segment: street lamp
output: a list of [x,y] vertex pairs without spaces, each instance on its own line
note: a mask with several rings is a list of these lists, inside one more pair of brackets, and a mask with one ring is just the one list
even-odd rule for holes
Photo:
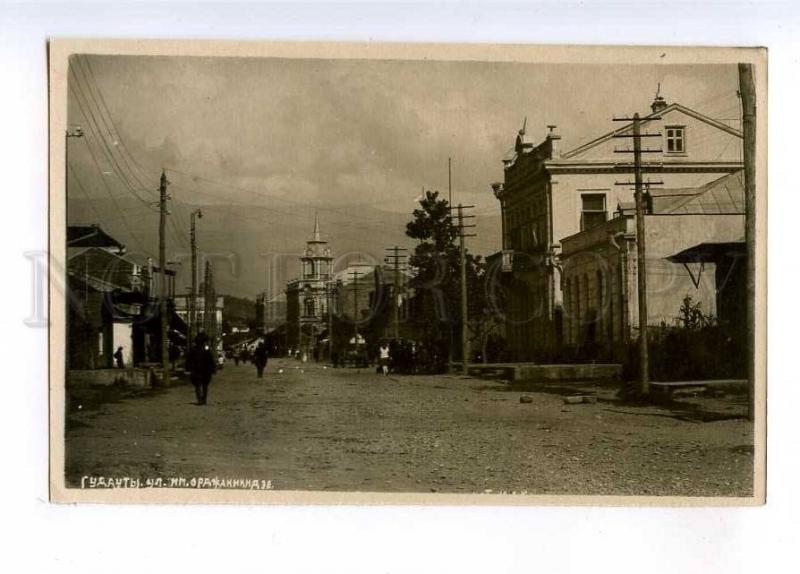
[[[68,192],[69,150],[69,138],[82,138],[84,134],[82,129],[80,126],[76,126],[74,130],[66,129],[65,132],[65,170],[64,174],[65,196],[68,196]],[[84,279],[84,299],[85,310],[88,314],[88,258],[86,261],[86,269]],[[94,365],[93,355],[90,359],[90,365]],[[67,355],[69,358],[69,353]],[[69,362],[67,366],[69,367]]]

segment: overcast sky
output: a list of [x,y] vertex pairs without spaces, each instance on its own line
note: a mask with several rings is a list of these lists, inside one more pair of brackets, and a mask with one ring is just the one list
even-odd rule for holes
[[[101,152],[103,144],[91,127],[100,124],[101,107],[106,107],[124,145],[132,157],[131,167],[143,182],[155,189],[161,166],[225,183],[225,187],[171,173],[175,199],[191,203],[228,202],[273,206],[369,204],[383,210],[410,212],[422,186],[447,191],[447,156],[452,156],[455,200],[476,204],[482,213],[499,211],[489,183],[502,180],[502,161],[526,115],[529,132],[537,142],[546,132],[546,124],[558,124],[564,151],[614,128],[611,117],[647,111],[660,81],[662,96],[738,126],[737,71],[735,66],[663,66],[551,65],[463,62],[84,56],[72,63],[69,122],[83,126],[95,148],[100,169],[94,163],[86,146],[71,147],[70,160],[90,189],[98,190],[98,178],[105,178],[113,193],[129,194]],[[106,134],[111,146],[120,146],[118,139]]]
[[[200,252],[235,254],[241,262],[239,274],[221,270],[215,277],[222,292],[252,295],[266,288],[265,272],[274,285],[267,290],[274,294],[296,271],[296,256],[289,257],[279,271],[266,270],[262,253],[299,253],[311,232],[315,210],[319,211],[324,235],[336,255],[357,252],[380,258],[386,245],[411,245],[403,231],[423,187],[447,192],[447,159],[452,156],[454,201],[476,205],[478,236],[469,241],[469,249],[485,255],[500,248],[499,205],[490,190],[490,183],[503,180],[502,162],[527,116],[527,131],[535,142],[544,138],[549,123],[557,125],[565,151],[616,128],[611,118],[648,110],[660,82],[662,96],[738,127],[737,66],[637,66],[525,64],[475,62],[94,56],[71,58],[68,122],[84,129],[84,140],[69,142],[70,199],[96,198],[97,203],[71,202],[71,222],[98,222],[134,252],[156,257],[158,218],[154,204],[161,168],[168,168],[171,215],[168,219],[167,258],[179,259],[188,252],[189,211],[206,205],[198,241]],[[182,266],[178,282],[189,284],[188,266]]]

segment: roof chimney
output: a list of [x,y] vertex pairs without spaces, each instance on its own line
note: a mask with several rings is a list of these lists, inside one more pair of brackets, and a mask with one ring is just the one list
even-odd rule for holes
[[547,125],[548,131],[546,138],[550,145],[550,158],[558,157],[560,154],[558,142],[562,137],[555,132],[557,125],[552,125]]

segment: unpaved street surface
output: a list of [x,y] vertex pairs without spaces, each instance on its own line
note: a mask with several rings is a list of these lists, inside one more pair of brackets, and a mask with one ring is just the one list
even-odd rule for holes
[[[506,384],[451,375],[383,378],[372,370],[337,369],[285,360],[271,360],[265,378],[257,379],[252,365],[226,366],[211,385],[208,406],[195,406],[193,388],[188,384],[98,403],[73,397],[67,419],[66,460],[68,485],[79,486],[82,476],[131,477],[215,477],[271,480],[276,489],[349,491],[438,492],[525,492],[533,494],[582,494],[742,496],[752,495],[753,426],[741,417],[745,404],[739,397],[687,400],[682,405],[665,407],[627,405],[616,400],[613,388],[566,385],[515,389]],[[582,390],[599,398],[596,404],[564,405],[563,397]],[[531,403],[520,403],[521,395],[533,398]]]

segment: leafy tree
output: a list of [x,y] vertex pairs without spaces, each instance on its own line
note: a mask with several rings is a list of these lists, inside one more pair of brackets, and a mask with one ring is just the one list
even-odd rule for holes
[[[439,198],[439,191],[426,191],[406,228],[406,235],[419,241],[410,259],[410,266],[416,270],[416,274],[410,285],[415,291],[411,320],[415,331],[426,345],[441,350],[440,362],[448,357],[457,358],[460,354],[460,328],[461,324],[460,301],[460,257],[457,221],[447,201]],[[468,318],[473,348],[475,339],[483,340],[485,319],[489,316],[483,282],[485,266],[481,258],[466,251],[466,266],[468,301]]]

